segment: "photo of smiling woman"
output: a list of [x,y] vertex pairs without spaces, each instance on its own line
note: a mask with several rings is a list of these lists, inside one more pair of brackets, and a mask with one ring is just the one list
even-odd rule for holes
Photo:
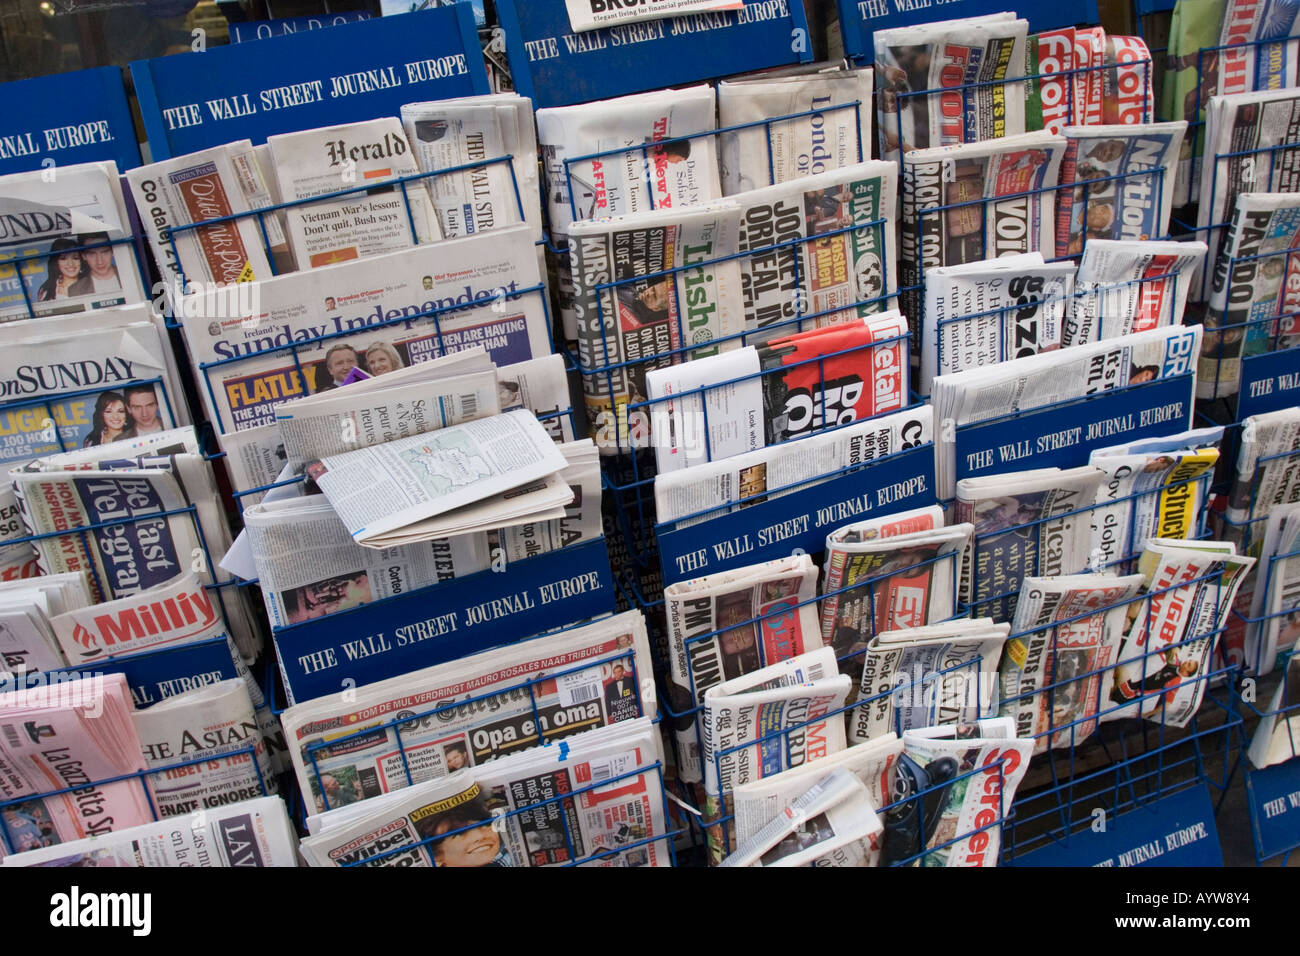
[[83,447],[89,447],[103,445],[120,440],[137,437],[133,423],[128,414],[126,400],[122,393],[114,391],[107,391],[98,396],[92,416],[91,429],[83,442]]
[[[516,865],[493,824],[495,820],[488,807],[481,790],[473,798],[444,809],[438,809],[414,821],[421,839],[436,838],[429,846],[437,867],[511,867]],[[462,797],[478,790],[478,785],[474,784]]]
[[90,293],[93,288],[78,242],[72,238],[60,237],[51,243],[48,261],[48,276],[37,292],[37,301],[53,301]]

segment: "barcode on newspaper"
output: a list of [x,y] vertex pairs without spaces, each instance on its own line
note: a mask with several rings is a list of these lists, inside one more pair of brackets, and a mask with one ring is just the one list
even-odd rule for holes
[[602,683],[600,677],[599,668],[563,675],[557,679],[557,689],[561,704],[566,707],[582,704],[598,699],[601,694]]
[[618,789],[637,782],[637,778],[623,775],[630,774],[638,768],[636,752],[628,752],[589,762],[587,766],[590,776],[589,781],[594,787],[591,792],[595,794]]
[[477,393],[470,393],[459,396],[460,402],[465,415],[469,417],[473,417],[477,415],[478,407],[478,398]]

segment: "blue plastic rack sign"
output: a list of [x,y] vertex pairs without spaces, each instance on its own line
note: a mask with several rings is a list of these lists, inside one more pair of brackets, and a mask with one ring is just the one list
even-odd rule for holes
[[1067,0],[1063,2],[1048,0],[1023,0],[1013,7],[1000,0],[837,0],[845,55],[870,62],[874,60],[874,49],[871,38],[873,32],[882,29],[997,13],[1014,9],[1018,16],[1029,21],[1031,33],[1060,27],[1097,22],[1098,13],[1096,0]]
[[1073,402],[957,428],[955,439],[956,479],[998,474],[1028,468],[1069,468],[1087,465],[1091,450],[1179,432],[1192,427],[1194,376],[1185,375],[1107,392]]
[[616,595],[604,538],[519,561],[500,572],[488,570],[275,631],[274,638],[290,703],[298,703],[353,686],[359,686],[465,656],[614,611]]
[[1243,358],[1237,419],[1241,421],[1248,416],[1270,412],[1293,406],[1300,405],[1300,347]]
[[163,159],[241,139],[262,143],[268,135],[397,115],[403,103],[489,93],[487,77],[470,7],[460,4],[389,18],[377,18],[247,43],[141,61],[130,64],[152,157]]
[[63,166],[96,161],[115,160],[120,172],[140,165],[140,154],[124,88],[122,72],[118,67],[104,67],[0,84],[0,174],[30,171],[55,164]]
[[1221,867],[1223,862],[1212,802],[1207,785],[1203,783],[1105,819],[1094,817],[1091,828],[1070,835],[1063,843],[1053,843],[1025,854],[1016,854],[1010,865],[1046,867],[1121,867],[1156,866]]
[[1250,770],[1246,776],[1254,836],[1259,857],[1265,859],[1300,847],[1300,758],[1294,758],[1262,770]]
[[[232,648],[225,636],[211,640],[95,662],[53,672],[31,674],[24,679],[24,686],[32,687],[106,674],[122,673],[126,678],[135,706],[141,709],[187,691],[237,677]],[[12,689],[8,681],[0,681],[0,690]]]
[[621,24],[578,33],[572,33],[565,3],[560,0],[497,0],[497,12],[505,36],[506,52],[516,91],[533,99],[535,108],[562,106],[771,67],[811,61],[811,45],[801,0],[745,0],[743,8]]
[[261,21],[231,22],[229,31],[232,44],[259,39],[266,39],[363,20],[371,19],[371,15],[365,11],[346,11],[313,16],[306,16],[282,18]]
[[789,555],[799,549],[812,555],[825,549],[826,535],[837,527],[868,518],[886,515],[935,504],[934,445],[927,444],[889,456],[808,488],[749,505],[729,514],[721,512],[697,523],[669,522],[656,527],[664,585]]

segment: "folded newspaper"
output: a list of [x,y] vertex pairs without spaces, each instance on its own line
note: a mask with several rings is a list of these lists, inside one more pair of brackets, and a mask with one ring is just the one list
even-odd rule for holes
[[143,436],[190,422],[163,321],[144,304],[42,319],[39,323],[18,322],[0,325],[0,377],[8,403],[0,414],[1,464],[131,437]]
[[106,308],[144,301],[141,270],[133,253],[132,232],[114,161],[59,166],[55,176],[50,169],[0,176],[0,217],[6,225],[0,232],[0,322]]
[[[868,801],[873,810],[880,811],[893,799],[896,762],[902,751],[902,741],[891,732],[877,739],[813,760],[775,775],[737,786],[733,792],[737,845],[744,845],[789,803],[827,774],[841,768],[848,771],[866,788]],[[824,852],[813,860],[812,866],[877,866],[881,855],[881,832],[872,832],[859,841]]]
[[[124,674],[96,675],[71,681],[61,681],[0,693],[0,799],[5,800],[2,851],[12,854],[47,847],[152,821],[154,816],[141,779],[119,779],[146,768],[140,740],[132,721],[133,703]],[[65,791],[44,798],[50,791]]]
[[[596,727],[658,714],[645,621],[639,612],[629,612],[580,627],[529,640],[357,688],[354,695],[331,695],[290,707],[281,715],[298,783],[310,807],[323,811],[417,783]],[[422,624],[398,630],[398,640],[419,641],[438,636]],[[407,760],[394,759],[399,749],[399,739]]]
[[[465,235],[526,221],[537,239],[543,238],[538,153],[530,100],[513,92],[405,104],[400,108],[403,127],[421,171],[457,170],[423,180],[430,194],[438,223],[444,237]],[[471,164],[482,160],[490,161],[478,167]],[[489,162],[507,157],[509,162]]]
[[704,726],[702,757],[706,798],[705,817],[712,860],[718,863],[729,848],[735,847],[734,818],[723,821],[730,793],[737,785],[766,777],[844,749],[846,742],[841,711],[851,683],[849,676],[837,673],[833,651],[823,647],[711,687],[705,696],[702,718]]
[[1237,195],[1235,211],[1218,258],[1213,263],[1213,278],[1204,322],[1206,330],[1198,373],[1198,399],[1230,398],[1240,390],[1241,359],[1300,345],[1300,259],[1292,253],[1300,246],[1300,194],[1243,192]]
[[1025,45],[1029,22],[1009,12],[873,31],[880,114],[877,119],[882,159],[897,161],[899,152],[1013,136],[1025,132]]
[[915,729],[903,735],[904,751],[898,763],[894,805],[886,814],[882,864],[957,867],[997,866],[1001,847],[1002,824],[1010,810],[1016,790],[1027,769],[1034,741],[1018,738],[1011,720],[999,717],[980,720],[973,726],[956,725]]
[[1246,643],[1248,672],[1264,675],[1271,672],[1279,656],[1293,651],[1300,633],[1300,504],[1274,506],[1269,515],[1257,557],[1258,564],[1255,578],[1243,585],[1242,592],[1251,589],[1248,617],[1252,620]]
[[1149,539],[1138,563],[1146,582],[1147,598],[1130,604],[1127,623],[1115,666],[1102,682],[1102,721],[1142,716],[1173,727],[1186,727],[1198,709],[1210,676],[1216,643],[1230,616],[1237,591],[1256,559],[1236,554],[1232,543],[1209,541],[1169,541]]
[[656,516],[660,523],[676,522],[682,528],[820,484],[850,468],[931,442],[934,416],[930,406],[919,406],[914,409],[878,417],[769,448],[760,449],[717,462],[709,462],[655,477]]
[[357,190],[345,196],[290,207],[284,211],[290,247],[300,270],[396,251],[443,237],[430,207],[428,194],[420,182],[384,187],[384,182],[417,175],[420,171],[400,121],[395,117],[383,117],[372,120],[267,136],[267,145],[283,201],[291,202],[348,190]]
[[1276,688],[1265,713],[1256,729],[1246,756],[1255,768],[1261,769],[1291,760],[1300,755],[1300,654],[1293,654],[1289,659],[1282,682]]
[[149,768],[161,771],[147,776],[151,800],[160,819],[276,794],[278,789],[260,727],[244,681],[231,679],[204,686],[166,699],[132,715]]
[[[951,266],[1010,255],[1039,251],[1046,258],[1055,254],[1055,189],[1067,141],[1044,130],[977,143],[917,150],[903,155],[899,244],[899,288],[920,287],[926,270],[939,266]],[[921,292],[911,291],[900,296],[902,311],[908,315],[915,342],[920,326]]]
[[1049,577],[1025,576],[1000,667],[1002,716],[1014,719],[1017,737],[1033,739],[1035,755],[1053,748],[1072,748],[1084,742],[1098,728],[1099,688],[1109,666],[1116,661],[1129,607],[1145,587],[1145,578],[1140,574],[1121,577],[1106,573]]
[[[547,208],[553,242],[562,248],[570,240],[570,226],[577,221],[664,208],[696,205],[722,196],[714,131],[716,127],[714,90],[707,84],[681,89],[656,91],[577,105],[537,110],[536,117],[539,149],[546,182]],[[576,275],[561,254],[556,266],[557,292],[565,340],[579,340],[570,275]]]
[[1064,323],[1073,303],[1075,268],[1072,263],[1045,263],[1042,252],[1035,251],[951,266],[936,266],[925,271],[924,325],[921,332],[919,392],[929,395],[935,375],[951,373],[1060,348]]
[[974,531],[969,523],[943,527],[940,508],[936,507],[852,524],[832,531],[827,537],[821,625],[824,639],[833,646],[842,670],[857,681],[863,666],[863,653],[875,635],[944,621],[956,615],[959,572]]
[[559,477],[567,461],[531,412],[517,410],[308,462],[307,469],[358,544],[375,549],[564,516],[561,508],[573,501],[573,492]]
[[1300,409],[1294,407],[1247,417],[1242,424],[1240,445],[1226,514],[1229,539],[1247,544],[1259,530],[1255,523],[1267,517],[1275,506],[1300,502]]
[[49,848],[8,856],[1,865],[13,867],[35,866],[64,867],[289,867],[297,866],[297,837],[286,806],[280,796],[268,796],[205,810],[165,821],[149,822]]
[[[835,854],[853,853],[860,858],[862,844],[883,830],[883,825],[876,815],[866,786],[845,768],[834,768],[802,794],[791,800],[720,863],[721,867],[775,867],[812,866],[823,860],[835,860]],[[845,860],[840,866],[863,865]],[[838,865],[831,861],[822,865]]]
[[1068,143],[1061,166],[1060,179],[1061,188],[1057,201],[1056,256],[1074,256],[1084,251],[1085,240],[1104,239],[1145,240],[1161,239],[1168,234],[1179,150],[1187,128],[1185,120],[1176,122],[1064,127],[1063,133]]
[[722,192],[728,195],[864,162],[871,158],[872,130],[872,68],[827,70],[776,77],[760,76],[717,82],[717,105],[720,133],[719,142]]
[[997,712],[997,688],[996,667],[1010,628],[985,617],[882,632],[870,640],[864,657],[858,700],[849,722],[849,743],[872,740],[887,733],[945,724],[968,724]]
[[[167,298],[172,307],[189,289],[224,286],[267,278],[273,274],[261,233],[263,226],[272,247],[285,243],[276,214],[227,218],[273,205],[273,199],[249,140],[242,140],[128,170],[125,174],[142,221],[148,224],[147,236],[154,260],[164,280]],[[227,220],[213,225],[172,233],[173,229],[213,219]]]
[[1172,326],[1092,343],[935,377],[932,398],[935,420],[952,422],[952,427],[941,429],[936,441],[937,495],[943,500],[955,496],[956,470],[955,451],[956,429],[965,425],[995,419],[1118,388],[1183,375],[1194,375],[1196,359],[1200,353],[1201,327]]
[[85,574],[69,573],[0,582],[0,685],[5,684],[12,678],[16,687],[25,676],[67,667],[70,662],[55,633],[53,621],[76,610],[89,607],[91,599]]
[[1066,469],[1048,468],[959,480],[956,484],[955,518],[974,525],[972,558],[962,572],[961,604],[998,621],[1011,621],[1022,579],[1027,575],[1055,576],[1082,572],[1089,567],[1091,509],[1104,473],[1094,466]]
[[[1236,207],[1236,197],[1243,192],[1296,192],[1297,171],[1300,167],[1300,150],[1296,146],[1300,117],[1300,90],[1294,88],[1268,90],[1210,97],[1204,134],[1205,156],[1200,175],[1200,200],[1196,226],[1204,232],[1209,248],[1208,263],[1217,263],[1225,238],[1226,228]],[[1211,292],[1211,269],[1203,270],[1201,287],[1193,292],[1193,301],[1205,301]]]
[[1088,84],[1090,73],[1075,73],[1075,30],[1072,26],[1030,35],[1026,38],[1025,56],[1026,131],[1046,130],[1059,136],[1066,125],[1074,121],[1076,84]]
[[648,372],[645,376],[658,475],[730,456],[898,410],[909,403],[906,320],[895,310],[878,315],[770,339],[763,343]]
[[1093,570],[1113,569],[1136,558],[1148,537],[1179,539],[1198,537],[1209,492],[1208,484],[1218,462],[1223,428],[1212,427],[1092,451],[1089,462],[1104,473],[1091,514],[1092,529],[1088,563]]
[[669,585],[663,592],[669,644],[670,683],[675,711],[683,715],[676,724],[678,778],[686,782],[702,781],[699,751],[702,727],[695,713],[708,690],[722,682],[821,647],[824,642],[817,624],[816,591],[817,570],[809,555],[797,555]]
[[1182,323],[1185,306],[1197,272],[1205,261],[1206,245],[1198,241],[1141,241],[1101,239],[1089,239],[1084,249],[1076,279],[1072,310],[1064,326],[1062,345],[1067,347]]
[[649,718],[639,718],[572,736],[559,745],[546,745],[501,758],[486,766],[467,769],[323,813],[307,820],[311,834],[301,845],[304,858],[311,866],[515,867],[578,864],[609,866],[670,866],[658,734]]

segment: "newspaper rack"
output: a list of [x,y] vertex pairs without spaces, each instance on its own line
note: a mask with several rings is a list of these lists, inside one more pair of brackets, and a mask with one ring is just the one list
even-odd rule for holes
[[[1292,798],[1300,781],[1300,707],[1289,661],[1300,649],[1294,648],[1282,656],[1281,707],[1259,708],[1250,698],[1244,698],[1244,707],[1260,720],[1271,719],[1282,723],[1281,735],[1284,741],[1284,761],[1261,769],[1253,766],[1249,759],[1245,760],[1244,773],[1252,824],[1253,847],[1257,864],[1262,866],[1266,860],[1281,856],[1281,866],[1288,865],[1292,854],[1300,845],[1300,824],[1296,819],[1300,809]],[[1275,725],[1274,736],[1280,734]]]
[[[24,271],[27,263],[41,262],[72,253],[80,255],[92,250],[108,248],[112,251],[116,262],[116,251],[121,247],[128,247],[132,252],[131,265],[122,268],[134,268],[140,278],[140,288],[145,291],[151,287],[147,279],[149,273],[142,256],[141,245],[137,236],[129,232],[115,239],[107,238],[101,241],[87,242],[60,250],[56,255],[48,252],[14,256],[0,256],[0,278],[10,272],[21,292],[27,315],[12,318],[25,319],[38,318],[38,306],[33,302]],[[78,314],[59,311],[51,314]],[[122,305],[132,304],[123,299]]]
[[[526,816],[557,804],[562,808],[558,814],[545,810],[548,821],[558,817],[562,823],[563,845],[549,848],[552,852],[568,856],[553,861],[568,866],[592,863],[656,843],[663,843],[672,865],[676,865],[675,837],[681,832],[672,829],[673,814],[665,784],[663,763],[653,760],[612,776],[607,780],[572,789],[552,797],[539,797],[526,807],[498,813],[482,820],[373,855],[363,860],[351,861],[344,866],[405,865],[406,858],[420,848],[427,848],[432,858],[434,845],[449,837],[487,825],[500,832],[500,818]],[[664,834],[634,839],[615,848],[591,848],[591,852],[579,852],[565,803],[584,794],[622,780],[630,780],[650,773],[658,783],[667,830]],[[403,730],[437,718],[445,712],[490,699],[526,693],[532,710],[535,746],[544,746],[559,742],[561,762],[565,759],[567,747],[562,740],[571,734],[562,730],[548,734],[546,721],[541,719],[536,687],[563,675],[625,660],[634,685],[639,683],[634,649],[629,648],[591,659],[569,668],[562,668],[488,693],[436,705],[416,713],[404,712],[398,717],[353,732],[310,744],[303,751],[315,779],[321,776],[318,753],[393,730],[402,769],[409,785],[416,783],[402,738]],[[332,810],[328,796],[323,790],[317,794],[304,794],[304,800],[314,801],[316,813]],[[642,711],[642,701],[638,696],[636,716],[646,716]]]
[[[256,754],[256,746],[251,745],[214,755],[173,762],[153,769],[142,770],[105,779],[90,781],[50,791],[0,801],[0,850],[9,854],[56,844],[46,843],[41,822],[52,829],[53,825],[42,805],[42,801],[67,795],[88,794],[93,795],[96,789],[119,782],[130,782],[139,785],[155,822],[161,819],[151,787],[151,779],[184,776],[195,772],[192,768],[205,764],[231,764],[249,760],[256,775],[258,793],[246,797],[269,795],[269,789]],[[225,802],[217,800],[209,805],[218,806]],[[51,684],[56,694],[59,685]]]
[[522,621],[531,635],[614,611],[615,591],[604,537],[515,562],[500,570],[489,569],[277,629],[273,633],[287,698],[292,705],[519,640]]

